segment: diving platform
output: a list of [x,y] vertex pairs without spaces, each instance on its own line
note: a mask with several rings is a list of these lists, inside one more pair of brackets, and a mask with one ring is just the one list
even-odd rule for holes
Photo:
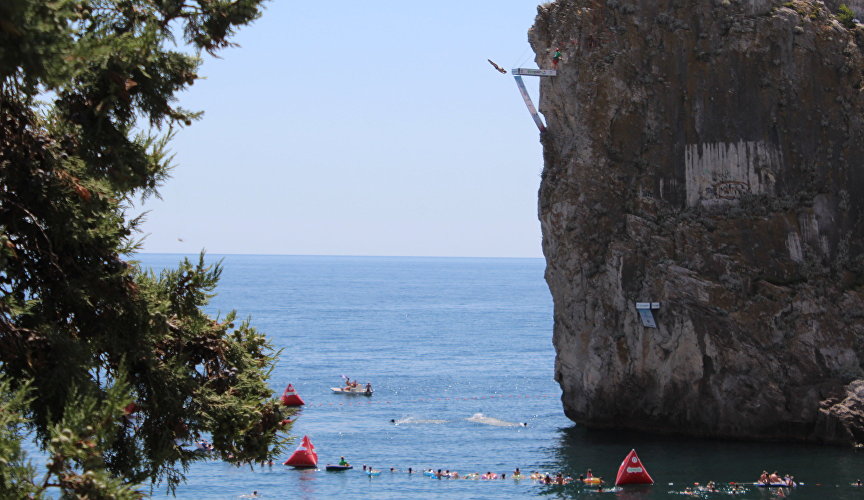
[[528,110],[538,128],[541,132],[545,131],[545,125],[532,101],[523,81],[522,76],[526,76],[549,77],[557,75],[557,70],[552,70],[521,68],[513,68],[511,72],[514,78]]

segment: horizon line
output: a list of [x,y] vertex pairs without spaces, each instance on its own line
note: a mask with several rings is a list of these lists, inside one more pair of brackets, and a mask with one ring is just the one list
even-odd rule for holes
[[[517,256],[451,256],[429,255],[387,255],[355,254],[296,254],[264,253],[216,252],[211,253],[204,251],[205,255],[228,256],[232,255],[241,256],[279,256],[302,257],[337,257],[356,258],[360,257],[365,258],[429,258],[452,259],[528,259],[545,260],[544,256],[535,257]],[[135,252],[123,255],[180,255],[185,256],[198,255],[202,252],[160,252],[147,251],[143,252]]]

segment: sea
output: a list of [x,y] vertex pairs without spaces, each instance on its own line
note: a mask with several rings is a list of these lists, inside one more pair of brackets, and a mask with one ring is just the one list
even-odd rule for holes
[[[543,259],[207,255],[207,261],[224,265],[221,283],[207,310],[222,317],[232,309],[269,337],[282,354],[272,374],[272,389],[277,396],[291,382],[306,403],[289,432],[297,442],[307,435],[318,451],[318,470],[298,470],[282,465],[288,454],[273,465],[233,466],[214,459],[192,465],[186,482],[175,491],[178,499],[234,499],[252,495],[274,499],[467,499],[570,498],[666,499],[683,496],[817,499],[864,498],[864,488],[850,484],[864,477],[864,453],[851,448],[665,437],[638,433],[589,430],[573,423],[563,414],[560,389],[554,378],[553,305],[544,277]],[[614,488],[615,475],[624,457],[634,448],[656,483],[649,487]],[[517,466],[527,477],[532,471],[575,477],[589,469],[608,483],[602,490],[577,484],[558,485],[511,477]],[[762,470],[792,475],[802,484],[795,488],[759,488],[752,485]],[[336,394],[330,388],[343,385],[343,376],[374,387],[373,397]],[[175,266],[183,255],[145,254],[135,257],[152,269]],[[440,479],[423,475],[424,469],[458,471],[460,475],[494,473],[498,479]],[[343,455],[355,468],[342,472],[325,472],[324,465],[337,463]],[[700,491],[709,480],[718,484],[719,492]],[[154,497],[170,497],[163,486],[155,486]],[[378,476],[368,476],[362,466],[382,471]]]

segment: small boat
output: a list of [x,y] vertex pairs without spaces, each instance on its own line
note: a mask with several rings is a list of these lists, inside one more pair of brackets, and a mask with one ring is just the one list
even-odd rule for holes
[[763,483],[757,482],[753,485],[758,487],[775,488],[783,488],[794,487],[798,485],[798,483],[794,483],[791,485],[782,482],[780,483]]
[[371,390],[367,391],[364,387],[350,388],[352,389],[347,388],[337,387],[331,387],[331,389],[334,393],[355,395],[372,396],[374,392]]
[[318,455],[308,436],[304,436],[301,444],[293,454],[282,464],[284,465],[291,466],[295,468],[317,468]]
[[349,465],[333,465],[329,464],[327,465],[326,466],[326,470],[329,471],[343,471],[353,469],[353,466]]
[[602,479],[598,477],[590,477],[589,478],[585,478],[581,481],[585,484],[590,485],[598,485],[602,483]]
[[616,486],[625,485],[650,485],[654,483],[653,479],[648,473],[643,464],[637,455],[634,449],[627,455],[619,468],[617,475],[615,484]]

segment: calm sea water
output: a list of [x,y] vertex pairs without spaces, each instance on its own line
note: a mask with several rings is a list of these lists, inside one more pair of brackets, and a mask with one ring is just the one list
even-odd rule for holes
[[[791,473],[806,485],[793,490],[747,489],[742,498],[864,498],[864,489],[848,485],[864,474],[864,455],[851,449],[777,444],[733,443],[590,431],[574,425],[562,413],[559,388],[553,379],[552,301],[543,279],[544,263],[541,259],[487,259],[260,256],[208,256],[209,261],[224,258],[225,271],[211,314],[236,309],[284,350],[272,377],[275,392],[291,381],[307,403],[292,430],[298,438],[308,434],[317,448],[321,465],[337,462],[342,455],[359,469],[364,463],[384,471],[372,479],[359,470],[337,473],[295,470],[284,466],[238,468],[216,461],[194,465],[188,473],[188,483],[177,490],[177,498],[228,499],[258,491],[262,498],[344,499],[357,498],[396,499],[411,498],[498,499],[531,497],[652,499],[677,498],[693,482],[752,482],[762,469]],[[575,476],[589,468],[612,483],[620,462],[634,447],[658,484],[649,488],[598,492],[572,485],[551,486],[522,481],[439,480],[405,472],[408,467],[511,474],[514,467]],[[373,384],[377,393],[371,398],[331,394],[343,375]],[[142,255],[142,263],[153,268],[176,265],[181,255]]]

